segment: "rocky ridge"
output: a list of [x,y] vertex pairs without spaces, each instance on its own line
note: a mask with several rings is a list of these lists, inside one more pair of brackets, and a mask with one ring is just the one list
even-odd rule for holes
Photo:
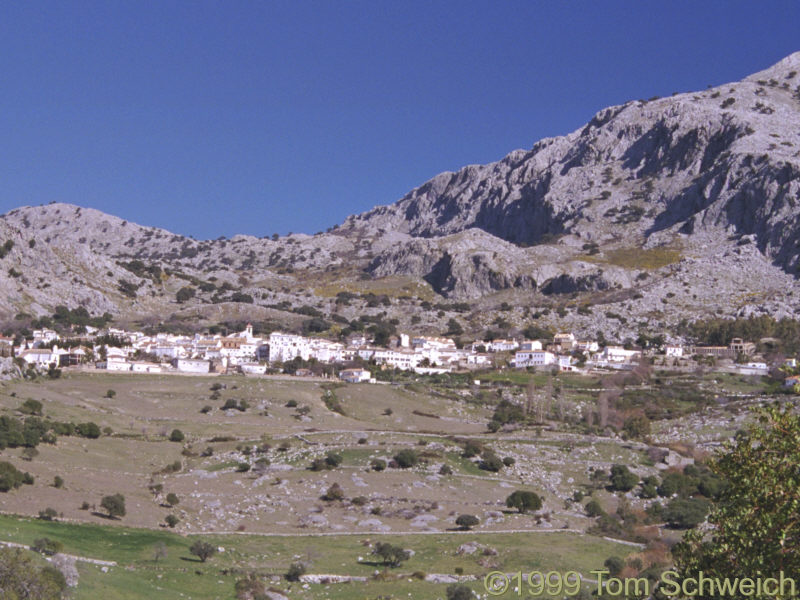
[[[631,331],[639,327],[666,327],[680,319],[706,315],[793,315],[799,308],[800,236],[800,52],[741,81],[697,92],[610,107],[596,114],[584,127],[565,136],[540,140],[529,150],[516,150],[497,162],[438,175],[390,206],[377,207],[321,234],[270,238],[246,236],[199,241],[152,227],[143,227],[91,209],[62,204],[18,208],[0,217],[0,242],[14,242],[0,262],[0,310],[9,318],[20,311],[47,315],[55,305],[85,306],[93,313],[109,312],[134,318],[176,316],[211,320],[231,317],[284,320],[289,315],[279,306],[303,303],[352,319],[365,312],[365,305],[341,306],[334,302],[337,291],[385,291],[392,301],[382,309],[402,322],[415,314],[423,316],[419,327],[437,329],[450,314],[435,316],[419,310],[421,300],[470,301],[475,311],[466,319],[476,330],[489,326],[486,311],[502,301],[515,307],[508,316],[512,324],[524,322],[539,307],[558,309],[551,322],[581,330]],[[176,304],[175,291],[188,285],[197,295],[185,304]]]

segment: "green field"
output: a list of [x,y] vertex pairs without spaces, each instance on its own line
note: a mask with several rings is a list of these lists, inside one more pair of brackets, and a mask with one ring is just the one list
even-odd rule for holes
[[[179,597],[197,599],[233,599],[235,581],[245,572],[254,572],[266,578],[274,578],[274,587],[294,598],[313,599],[338,599],[386,596],[390,598],[443,598],[446,585],[421,581],[411,576],[420,573],[454,574],[459,567],[464,574],[478,577],[469,584],[476,590],[482,587],[482,576],[489,571],[575,570],[587,575],[609,556],[629,554],[632,548],[594,537],[560,531],[516,534],[486,534],[371,536],[298,536],[286,537],[251,535],[203,536],[206,540],[226,550],[201,564],[188,550],[195,537],[166,532],[108,526],[51,522],[0,515],[1,540],[27,544],[40,537],[61,541],[65,553],[119,563],[103,572],[100,566],[79,562],[80,581],[75,593],[76,600],[101,598],[166,600]],[[310,561],[309,573],[368,577],[367,583],[311,584],[305,589],[282,578],[291,563],[298,560]],[[414,551],[414,556],[395,570],[371,563],[367,541],[389,541]],[[478,542],[497,551],[496,556],[485,556],[480,550],[471,555],[457,555],[458,547],[467,542]],[[167,548],[167,557],[159,560],[154,559],[155,548],[162,543]],[[374,579],[375,572],[389,580]]]

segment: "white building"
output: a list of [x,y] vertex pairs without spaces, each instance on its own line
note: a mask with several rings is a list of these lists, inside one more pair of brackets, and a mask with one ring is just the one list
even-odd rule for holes
[[243,374],[256,375],[262,375],[266,373],[267,364],[264,364],[249,362],[247,363],[241,363],[238,365],[239,369]]
[[137,373],[162,373],[163,371],[161,365],[149,362],[144,362],[139,361],[130,363],[130,371]]
[[57,333],[50,329],[44,328],[42,329],[34,330],[32,336],[33,334],[33,343],[36,347],[48,344],[53,341],[57,341],[59,337]]
[[681,358],[683,355],[683,347],[679,345],[668,345],[664,347],[665,355],[668,357]]
[[272,332],[269,337],[269,347],[270,345],[269,360],[271,363],[288,361],[298,357],[307,360],[311,357],[311,339],[296,335],[277,332]]
[[48,348],[41,348],[27,349],[20,352],[19,357],[26,361],[30,365],[43,366],[58,365],[60,357],[60,352],[56,345],[52,350]]
[[210,373],[210,361],[202,359],[179,358],[174,360],[174,365],[177,370],[181,372],[194,373]]
[[519,349],[525,351],[529,351],[542,350],[543,348],[542,343],[537,340],[525,340],[520,343]]
[[525,351],[516,351],[514,362],[515,367],[519,368],[548,366],[556,363],[556,355],[548,351],[541,350]]
[[343,380],[352,383],[368,382],[371,378],[371,374],[369,371],[362,369],[348,369],[340,372],[339,377]]
[[403,370],[414,370],[424,358],[421,354],[413,351],[394,349],[379,349],[374,354],[375,361],[379,364],[383,364]]
[[507,352],[519,348],[519,344],[516,340],[499,339],[484,343],[487,352]]
[[625,363],[630,362],[637,358],[641,357],[641,352],[636,350],[628,350],[618,346],[607,346],[597,357],[602,361],[613,363]]

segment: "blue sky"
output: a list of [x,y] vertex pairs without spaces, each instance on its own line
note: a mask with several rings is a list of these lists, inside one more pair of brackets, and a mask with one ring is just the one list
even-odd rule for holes
[[0,2],[0,213],[18,206],[61,201],[92,207],[138,222],[201,238],[324,230],[351,214],[394,201],[439,172],[498,159],[513,149],[530,147],[542,137],[569,133],[606,105],[736,81],[800,49],[800,2],[515,1],[416,1],[244,2],[83,0],[70,2]]

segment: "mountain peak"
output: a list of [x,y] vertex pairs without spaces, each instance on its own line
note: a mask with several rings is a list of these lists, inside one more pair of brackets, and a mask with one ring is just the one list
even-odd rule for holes
[[787,56],[778,62],[768,68],[748,76],[745,81],[754,81],[775,79],[781,82],[785,80],[790,80],[795,81],[800,85],[800,50]]

